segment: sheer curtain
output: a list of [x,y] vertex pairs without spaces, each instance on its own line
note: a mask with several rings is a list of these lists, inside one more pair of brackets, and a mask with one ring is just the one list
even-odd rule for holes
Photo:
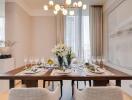
[[0,17],[0,40],[5,40],[5,18],[4,17]]
[[81,9],[77,9],[76,11],[75,9],[75,16],[66,16],[65,19],[65,24],[64,28],[65,26],[64,30],[65,34],[64,36],[65,44],[71,47],[73,51],[74,53],[75,51],[76,57],[80,58],[84,60],[86,60],[90,59],[90,46],[89,31],[89,18],[88,14],[85,13],[85,15]]
[[94,58],[97,62],[97,59],[101,59],[102,61],[103,51],[103,31],[102,33],[103,29],[103,10],[102,6],[94,5],[96,6],[91,6],[90,9],[90,32],[91,46],[91,54],[93,60]]

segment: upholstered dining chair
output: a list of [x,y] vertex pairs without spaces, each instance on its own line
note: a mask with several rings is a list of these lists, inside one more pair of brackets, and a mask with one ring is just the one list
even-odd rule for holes
[[17,88],[11,89],[9,95],[9,99],[7,100],[59,100],[60,98],[60,88],[58,87],[53,91],[49,91],[48,89],[44,88],[18,88],[20,89]]
[[85,89],[81,91],[79,91],[75,86],[74,91],[74,100],[132,100],[132,97],[131,97],[126,93],[119,87],[112,86],[109,86],[105,87],[90,87]]

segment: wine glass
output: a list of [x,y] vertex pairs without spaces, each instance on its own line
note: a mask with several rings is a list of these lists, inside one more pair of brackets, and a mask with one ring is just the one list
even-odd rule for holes
[[28,59],[29,58],[24,58],[24,63],[25,69],[27,69]]
[[32,66],[33,64],[33,57],[30,57],[29,60],[30,65]]
[[40,62],[42,65],[43,66],[45,66],[45,60],[46,59],[42,58],[41,57]]
[[39,61],[39,58],[35,58],[37,59],[34,59],[35,63],[35,65],[38,65]]

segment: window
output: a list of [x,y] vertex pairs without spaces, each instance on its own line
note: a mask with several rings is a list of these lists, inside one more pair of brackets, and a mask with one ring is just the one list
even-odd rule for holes
[[70,46],[75,53],[78,58],[81,58],[85,60],[86,62],[89,58],[90,60],[90,45],[89,30],[89,16],[66,16],[65,21],[65,41],[66,45]]

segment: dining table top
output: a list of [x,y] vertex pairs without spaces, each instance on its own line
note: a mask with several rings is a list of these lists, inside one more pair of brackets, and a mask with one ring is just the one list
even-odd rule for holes
[[[109,72],[110,73],[112,73],[107,75],[103,74],[82,74],[71,72],[71,74],[53,74],[53,71],[54,73],[57,69],[53,67],[47,68],[43,68],[43,72],[44,70],[43,74],[41,71],[41,74],[33,75],[28,75],[30,74],[25,75],[21,74],[21,76],[20,73],[22,73],[25,69],[24,70],[25,66],[19,67],[9,71],[5,73],[0,74],[0,80],[12,80],[10,79],[17,80],[17,79],[24,80],[81,80],[79,81],[84,80],[132,80],[132,75],[130,75],[126,73],[120,71],[109,66],[105,65],[104,66],[105,70]],[[32,66],[28,65],[29,68]]]

